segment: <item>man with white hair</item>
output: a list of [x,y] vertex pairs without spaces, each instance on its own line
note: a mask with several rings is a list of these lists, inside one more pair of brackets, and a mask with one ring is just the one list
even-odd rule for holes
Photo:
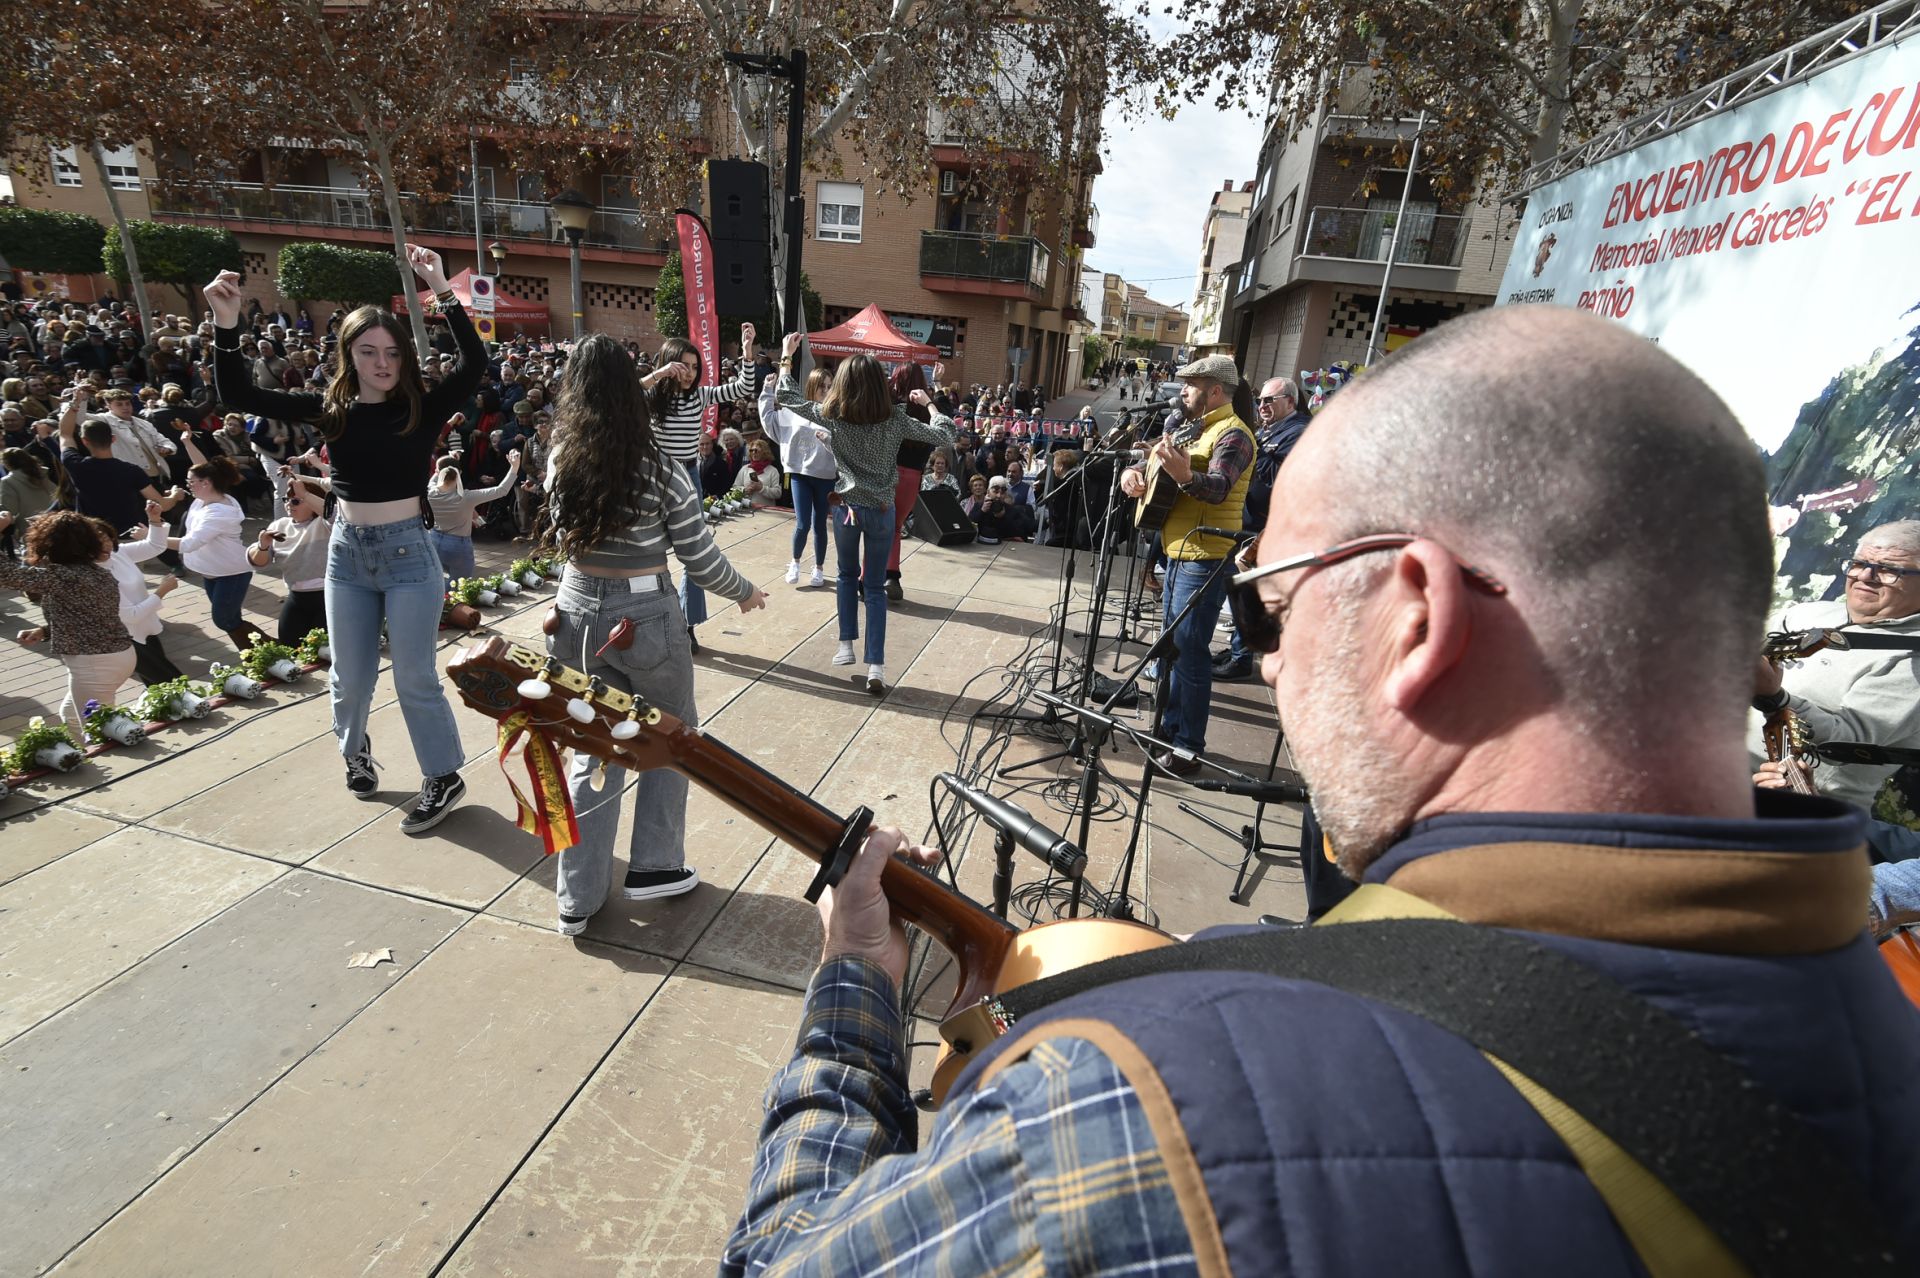
[[[1163,626],[1173,629],[1174,658],[1160,663],[1166,691],[1163,732],[1174,749],[1156,750],[1152,761],[1166,772],[1187,777],[1203,766],[1197,756],[1205,750],[1212,686],[1211,636],[1225,600],[1232,541],[1212,529],[1230,533],[1241,528],[1255,447],[1252,428],[1235,413],[1232,400],[1241,383],[1240,372],[1228,355],[1210,355],[1180,368],[1182,413],[1199,435],[1182,448],[1164,436],[1153,445],[1154,455],[1180,491],[1158,534],[1168,561],[1162,597]],[[1122,473],[1121,487],[1129,497],[1139,497],[1145,490],[1145,470],[1133,466]]]
[[[1262,384],[1255,405],[1260,424],[1256,430],[1256,451],[1243,519],[1244,529],[1257,532],[1265,527],[1275,481],[1282,465],[1311,421],[1311,416],[1299,407],[1297,387],[1289,378],[1275,377]],[[1229,648],[1214,658],[1214,679],[1222,681],[1239,681],[1253,675],[1254,659],[1236,625]]]
[[[1784,669],[1762,661],[1756,681],[1755,709],[1764,713],[1788,706],[1818,743],[1855,743],[1898,748],[1920,748],[1920,651],[1865,647],[1843,649],[1829,646]],[[1840,630],[1844,635],[1920,637],[1920,520],[1901,520],[1877,526],[1866,533],[1854,551],[1838,565],[1846,588],[1842,599],[1789,606],[1771,620],[1770,631]],[[1818,779],[1822,792],[1870,810],[1881,784],[1898,769],[1896,764],[1821,764]],[[1748,746],[1757,761],[1764,749],[1756,715]]]
[[1829,799],[1754,790],[1742,738],[1773,569],[1761,460],[1725,403],[1657,346],[1617,324],[1566,308],[1495,307],[1438,326],[1332,399],[1282,469],[1270,520],[1232,591],[1342,869],[1365,885],[1327,925],[1298,931],[1239,926],[1075,973],[1072,993],[1007,989],[957,1034],[988,1044],[956,1077],[924,1139],[908,1083],[905,934],[879,885],[893,855],[927,868],[938,855],[877,830],[823,904],[825,941],[792,1060],[771,1082],[748,1206],[722,1257],[721,1273],[996,1273],[1366,1275],[1375,1276],[1920,1273],[1920,1024],[1864,930],[1870,882],[1859,811]]

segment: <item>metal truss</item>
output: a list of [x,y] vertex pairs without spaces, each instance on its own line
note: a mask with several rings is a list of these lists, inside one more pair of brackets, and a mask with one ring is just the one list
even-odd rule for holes
[[1521,190],[1528,193],[1580,170],[1630,150],[1650,140],[1727,111],[1807,79],[1889,43],[1920,32],[1920,0],[1892,0],[1625,123],[1611,127],[1586,142],[1527,169],[1521,176]]

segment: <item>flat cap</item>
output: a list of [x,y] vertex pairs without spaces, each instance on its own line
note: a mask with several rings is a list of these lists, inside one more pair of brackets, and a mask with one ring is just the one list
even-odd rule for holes
[[1204,379],[1216,381],[1230,387],[1237,386],[1242,378],[1230,355],[1212,354],[1203,357],[1178,369],[1175,375],[1182,380]]

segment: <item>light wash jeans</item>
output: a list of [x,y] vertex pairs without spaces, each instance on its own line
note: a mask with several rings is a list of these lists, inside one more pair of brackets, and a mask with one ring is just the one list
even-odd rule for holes
[[870,665],[884,665],[888,602],[885,591],[886,570],[893,539],[895,509],[841,504],[830,518],[836,544],[837,570],[836,595],[839,639],[847,642],[859,637],[860,604],[864,595],[866,620],[865,661]]
[[[548,652],[570,666],[601,677],[611,688],[637,693],[665,713],[692,725],[698,722],[693,690],[692,649],[678,600],[669,589],[630,594],[626,580],[593,577],[568,568],[563,575],[557,599],[560,626],[547,640]],[[609,763],[604,787],[596,792],[590,782],[599,760],[577,751],[567,777],[581,841],[559,853],[555,896],[561,915],[589,917],[604,905],[612,883],[612,854],[626,769]],[[630,870],[675,870],[683,865],[688,782],[684,775],[665,767],[642,771],[635,787],[635,810],[628,856]],[[621,619],[632,621],[632,645],[595,655]]]
[[441,563],[445,577],[450,582],[455,579],[471,578],[477,575],[473,542],[471,536],[452,535],[435,529],[430,531],[430,538]]
[[[696,626],[705,622],[708,618],[704,593],[683,568],[679,595],[686,626]],[[684,462],[697,498],[702,492],[698,460]]]
[[1163,625],[1170,627],[1191,598],[1199,598],[1173,635],[1178,654],[1170,669],[1164,659],[1160,664],[1163,678],[1167,680],[1163,739],[1194,752],[1204,751],[1209,715],[1212,679],[1210,643],[1226,594],[1231,567],[1221,569],[1221,560],[1185,561],[1169,559],[1163,591]]
[[355,753],[363,743],[378,673],[381,622],[386,621],[394,684],[422,775],[433,778],[457,771],[464,759],[455,720],[438,675],[435,647],[445,587],[441,566],[420,518],[370,527],[335,522],[330,540],[325,591],[327,623],[333,661],[329,678],[334,729],[343,757]]

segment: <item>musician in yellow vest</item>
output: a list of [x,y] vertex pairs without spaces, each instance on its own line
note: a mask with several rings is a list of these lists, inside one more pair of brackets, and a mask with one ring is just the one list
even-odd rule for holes
[[[1152,456],[1181,490],[1160,532],[1169,563],[1162,597],[1163,625],[1172,629],[1177,657],[1161,664],[1160,677],[1166,681],[1163,736],[1181,751],[1156,751],[1152,760],[1165,771],[1185,777],[1202,766],[1196,756],[1204,750],[1212,685],[1210,642],[1225,599],[1234,541],[1199,529],[1240,530],[1256,445],[1253,430],[1235,411],[1234,399],[1242,378],[1231,358],[1216,353],[1176,370],[1182,385],[1180,402],[1187,420],[1180,437],[1195,436],[1183,447],[1169,434],[1155,444]],[[1135,498],[1146,490],[1145,470],[1135,466],[1122,474],[1122,491]]]

